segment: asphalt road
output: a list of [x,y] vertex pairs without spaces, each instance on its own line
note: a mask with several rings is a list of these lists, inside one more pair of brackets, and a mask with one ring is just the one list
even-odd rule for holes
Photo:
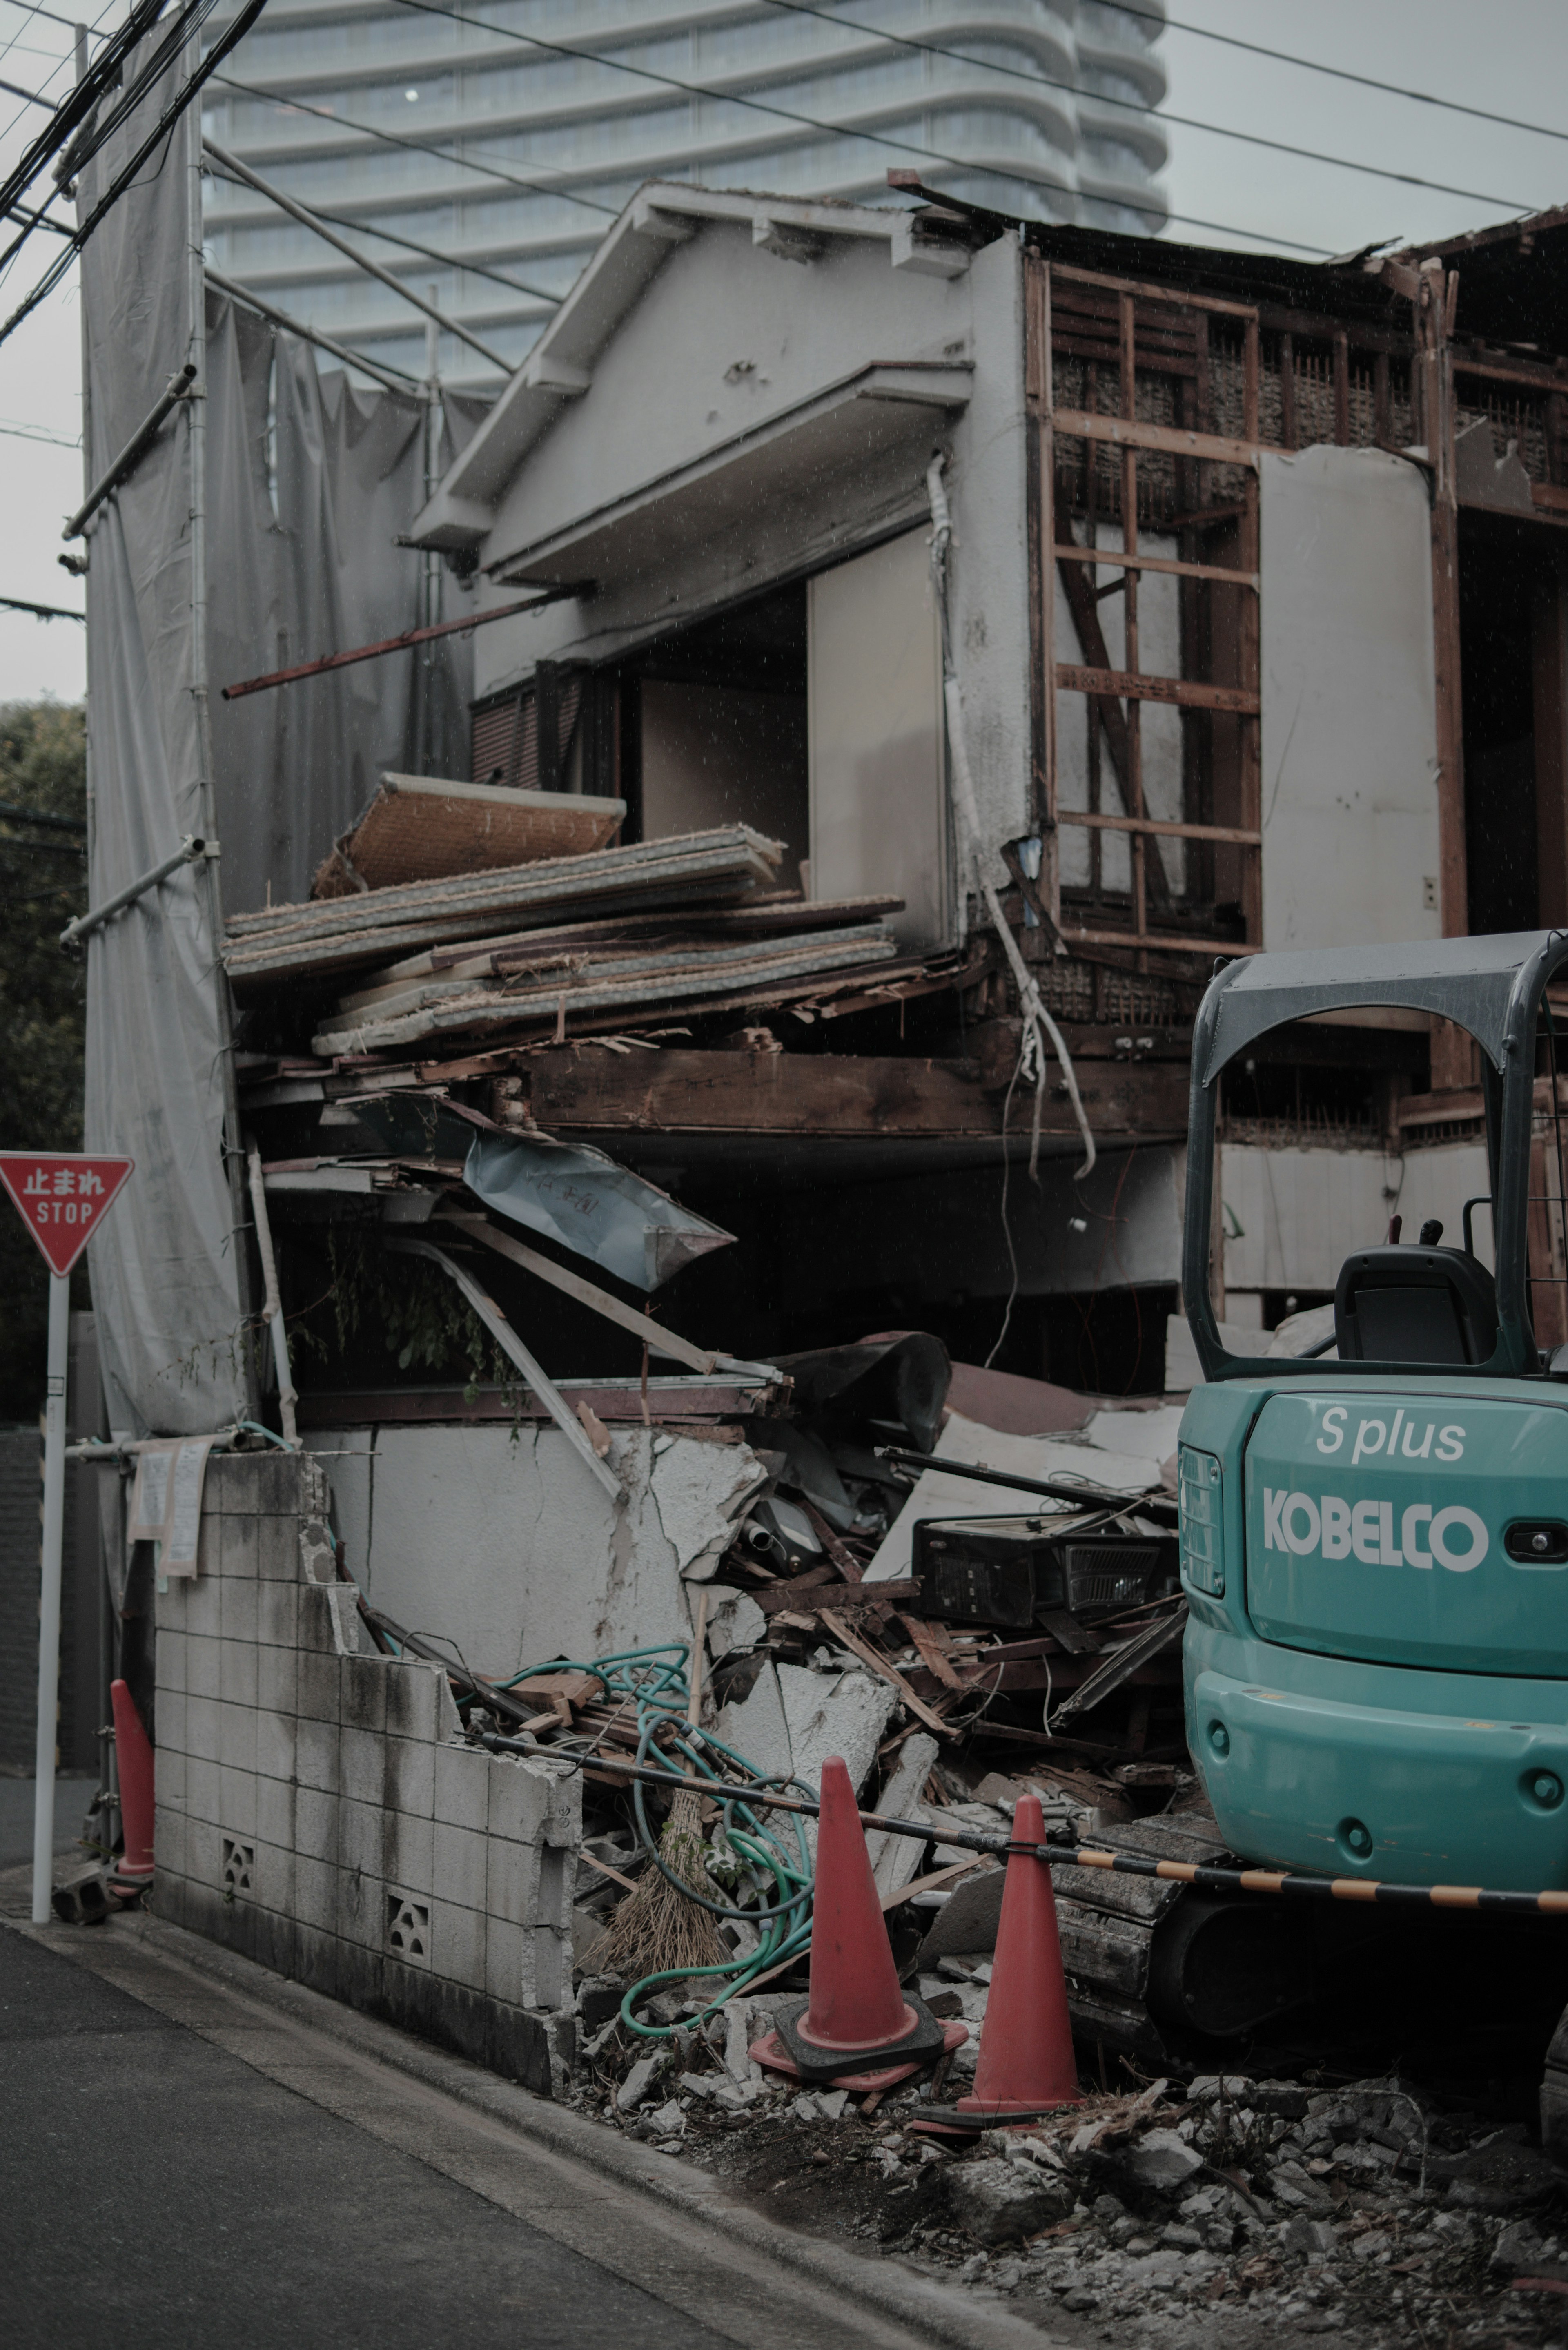
[[259,2350],[576,2350],[613,2344],[633,2350],[719,2350],[724,2337],[407,2154],[396,2151],[74,1964],[14,1932],[0,1929],[0,2275],[4,2276],[5,2340],[16,2350],[110,2339],[119,2350],[207,2350],[217,2340]]

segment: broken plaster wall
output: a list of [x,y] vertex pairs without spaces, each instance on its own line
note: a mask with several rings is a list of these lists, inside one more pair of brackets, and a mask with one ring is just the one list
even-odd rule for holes
[[331,1497],[324,1471],[311,1460],[276,1454],[213,1456],[207,1466],[198,1576],[167,1579],[157,1598],[155,1906],[159,1913],[326,1993],[419,2033],[548,2095],[572,2059],[574,2025],[560,2011],[570,1999],[572,1858],[581,1840],[580,1781],[550,1762],[488,1754],[463,1742],[445,1674],[437,1666],[372,1652],[358,1615],[353,1586],[339,1579],[327,1523]]
[[373,1426],[314,1436],[311,1449],[329,1470],[345,1564],[371,1603],[409,1629],[449,1639],[473,1670],[500,1677],[552,1658],[587,1659],[690,1638],[690,1613],[682,1582],[710,1578],[746,1502],[765,1482],[765,1468],[745,1443],[639,1427],[611,1434],[609,1458],[626,1490],[624,1504],[606,1494],[556,1428],[448,1425]]

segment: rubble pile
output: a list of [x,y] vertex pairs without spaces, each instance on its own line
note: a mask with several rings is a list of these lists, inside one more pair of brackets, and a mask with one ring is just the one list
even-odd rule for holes
[[[1050,2119],[989,2134],[971,2147],[921,2135],[907,2118],[923,2094],[914,2084],[868,2109],[844,2092],[802,2091],[767,2081],[744,2052],[771,2012],[764,2002],[735,2001],[722,2015],[680,2022],[668,2043],[628,2064],[624,2033],[613,2020],[587,2038],[572,2101],[613,2126],[718,2173],[776,2219],[845,2236],[1009,2303],[1069,2337],[1136,2329],[1222,2341],[1232,2320],[1276,2334],[1438,2343],[1557,2338],[1568,2281],[1568,2200],[1549,2159],[1527,2142],[1526,2126],[1449,2109],[1399,2079],[1258,2079],[1217,2074],[1158,2079],[1126,2095],[1096,2094]],[[917,1979],[920,1994],[983,2027],[988,1967],[944,1958]]]

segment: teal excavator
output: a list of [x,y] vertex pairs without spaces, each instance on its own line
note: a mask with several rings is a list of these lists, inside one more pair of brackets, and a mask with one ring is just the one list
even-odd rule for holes
[[[1568,1997],[1568,1923],[1490,1917],[1465,1888],[1534,1891],[1568,1887],[1568,1344],[1562,1081],[1550,989],[1568,961],[1568,935],[1552,931],[1344,951],[1266,953],[1229,964],[1210,985],[1194,1028],[1183,1268],[1184,1299],[1203,1375],[1182,1419],[1179,1461],[1187,1738],[1214,1818],[1137,1823],[1116,1837],[1140,1850],[1334,1877],[1344,1898],[1309,1905],[1061,1871],[1064,1942],[1081,2025],[1118,2046],[1168,2051],[1186,2035],[1234,2043],[1326,1999],[1354,2005],[1358,1986],[1467,1984],[1480,2000],[1555,2012]],[[1481,1198],[1456,1198],[1409,1243],[1350,1234],[1327,1329],[1296,1355],[1232,1353],[1210,1304],[1220,1084],[1228,1066],[1289,1024],[1376,1008],[1450,1021],[1479,1045],[1487,1176]],[[1548,2058],[1542,2112],[1548,2138],[1568,2142],[1568,2030],[1559,2030]],[[1374,1885],[1456,1887],[1424,1908],[1379,1901]],[[1490,1266],[1474,1245],[1478,1214],[1492,1243]]]

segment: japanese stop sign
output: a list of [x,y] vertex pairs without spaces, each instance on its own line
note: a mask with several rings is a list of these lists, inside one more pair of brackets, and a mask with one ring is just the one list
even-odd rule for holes
[[69,1272],[133,1170],[134,1161],[128,1157],[60,1153],[0,1152],[0,1180],[16,1206],[52,1272],[62,1276]]

